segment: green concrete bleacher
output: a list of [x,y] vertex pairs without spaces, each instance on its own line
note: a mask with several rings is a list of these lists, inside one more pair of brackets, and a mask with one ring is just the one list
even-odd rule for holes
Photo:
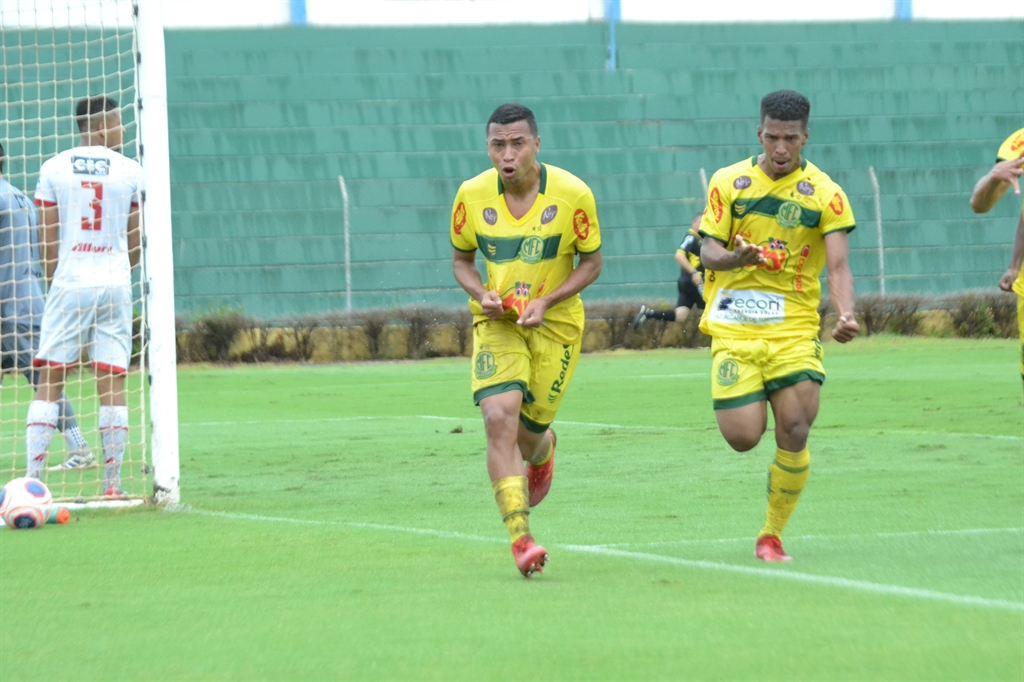
[[[167,40],[177,298],[182,313],[232,304],[253,315],[275,317],[340,309],[344,304],[342,206],[338,175],[344,175],[351,202],[353,304],[362,307],[422,302],[462,304],[466,298],[451,278],[448,228],[452,200],[460,182],[485,169],[484,122],[497,103],[516,99],[534,109],[540,123],[543,161],[564,167],[588,181],[597,198],[604,239],[605,271],[586,297],[674,299],[674,251],[692,215],[703,208],[700,168],[710,176],[716,169],[757,153],[756,127],[759,98],[773,88],[798,88],[812,99],[811,140],[804,154],[846,188],[860,226],[851,236],[851,260],[860,293],[878,290],[877,228],[868,167],[874,167],[881,189],[888,290],[936,293],[991,285],[1006,266],[1016,207],[1007,199],[985,218],[972,214],[966,199],[1004,137],[1024,124],[1024,84],[1018,74],[1024,55],[1024,22],[980,22],[788,24],[779,42],[765,25],[619,25],[618,71],[604,71],[606,27],[599,24],[549,26],[168,31]],[[494,45],[516,45],[516,56]]]

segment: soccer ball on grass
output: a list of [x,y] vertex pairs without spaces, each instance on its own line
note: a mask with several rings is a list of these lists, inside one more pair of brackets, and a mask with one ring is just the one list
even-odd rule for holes
[[52,495],[44,483],[34,478],[23,477],[11,480],[0,489],[0,516],[8,528],[15,529],[39,528],[46,524],[53,504]]

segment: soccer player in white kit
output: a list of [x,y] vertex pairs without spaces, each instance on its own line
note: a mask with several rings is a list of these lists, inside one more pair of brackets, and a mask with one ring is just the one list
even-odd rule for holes
[[137,263],[140,251],[139,204],[142,188],[142,167],[120,153],[124,132],[118,106],[115,100],[103,96],[79,100],[75,109],[81,144],[50,159],[41,167],[35,197],[43,233],[41,248],[49,289],[42,321],[40,347],[33,362],[41,374],[36,396],[29,408],[26,431],[28,476],[39,478],[57,421],[59,399],[69,368],[77,364],[86,349],[95,373],[100,404],[99,421],[105,468],[105,496],[121,496],[120,471],[127,441],[128,411],[123,386],[131,358],[132,316],[131,271]]

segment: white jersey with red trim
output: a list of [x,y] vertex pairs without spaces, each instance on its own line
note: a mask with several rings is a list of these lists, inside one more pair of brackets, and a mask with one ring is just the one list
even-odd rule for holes
[[60,220],[60,244],[54,281],[66,288],[105,286],[131,284],[131,269],[128,252],[127,226],[130,211],[138,205],[142,187],[142,168],[139,163],[105,147],[99,146],[79,146],[63,152],[45,162],[41,167],[35,197],[36,205],[58,207]]

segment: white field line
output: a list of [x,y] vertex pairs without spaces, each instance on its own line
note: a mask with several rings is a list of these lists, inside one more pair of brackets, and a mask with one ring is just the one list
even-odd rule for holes
[[[991,528],[890,532],[859,534],[831,535],[788,535],[789,540],[807,541],[844,541],[852,539],[867,538],[926,537],[952,535],[980,535],[1010,533],[1024,533],[1024,528],[1010,527],[1008,528]],[[744,537],[712,539],[687,539],[639,543],[612,543],[593,546],[610,548],[629,547],[651,547],[730,543],[749,543],[753,539],[749,536]]]
[[[457,421],[467,421],[479,418],[475,415],[459,417],[434,415],[371,415],[369,416],[331,417],[304,419],[256,420],[181,423],[180,427],[233,426],[277,424],[328,423],[356,421],[395,420],[417,419],[422,420]],[[963,432],[942,432],[899,429],[853,429],[842,427],[844,434],[854,433],[868,435],[884,435],[891,434],[948,437],[958,437],[1018,441],[1024,441],[1024,436],[1003,435]],[[667,425],[627,425],[611,423],[557,420],[556,425],[629,430],[660,431],[682,431],[689,432],[714,430],[714,427],[687,427]],[[818,436],[839,436],[837,428],[822,427],[814,433]]]
[[[693,560],[655,554],[615,549],[605,545],[558,545],[558,549],[594,555],[669,564],[702,570],[734,573],[765,578],[775,578],[877,594],[944,602],[958,605],[1024,612],[1024,603],[965,595],[845,578],[699,560]],[[494,544],[506,544],[504,539],[454,532],[380,524],[337,521],[307,520],[227,512],[201,511],[182,504],[166,508],[171,512],[181,512],[204,516],[267,523],[283,523],[314,526],[342,526],[440,538],[464,540]]]

